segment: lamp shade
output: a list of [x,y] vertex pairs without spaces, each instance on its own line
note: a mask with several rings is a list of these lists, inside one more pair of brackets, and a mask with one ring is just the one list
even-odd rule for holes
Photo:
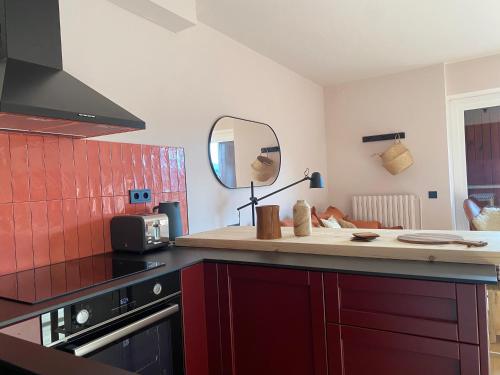
[[320,173],[318,172],[313,172],[310,177],[310,188],[324,188],[324,184],[323,179]]

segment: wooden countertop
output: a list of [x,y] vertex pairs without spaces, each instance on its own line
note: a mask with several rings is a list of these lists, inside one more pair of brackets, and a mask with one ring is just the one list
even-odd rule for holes
[[[366,231],[361,229],[341,229],[313,228],[313,235],[306,237],[294,237],[293,228],[287,227],[282,228],[282,238],[275,240],[256,240],[255,227],[228,227],[176,238],[176,246],[183,246],[245,250],[253,250],[271,252],[298,253],[357,257],[391,259],[445,262],[500,265],[500,232],[459,231],[405,230],[368,230],[380,234],[379,238],[372,242],[354,242],[350,240],[352,233]],[[476,248],[469,248],[463,245],[425,245],[404,243],[397,240],[397,236],[410,233],[444,233],[460,235],[466,239],[489,242],[486,247]]]

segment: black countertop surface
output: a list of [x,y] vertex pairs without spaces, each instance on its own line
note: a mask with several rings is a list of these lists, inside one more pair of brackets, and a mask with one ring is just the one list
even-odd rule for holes
[[[395,260],[285,253],[180,247],[175,247],[142,255],[129,253],[114,253],[117,258],[132,258],[150,261],[164,261],[165,266],[70,294],[59,298],[33,305],[26,304],[0,299],[0,328],[28,319],[69,304],[166,273],[177,271],[202,261],[248,264],[338,272],[451,282],[483,284],[497,284],[496,266],[492,265],[483,265]],[[19,368],[25,368],[28,372],[42,374],[58,374],[67,373],[68,366],[86,370],[82,372],[71,371],[76,374],[87,373],[116,375],[128,373],[117,369],[109,372],[109,367],[87,360],[6,336],[0,334],[0,362],[10,363]],[[29,351],[39,356],[53,359],[46,361],[41,358],[34,362],[30,356],[24,356],[15,353],[25,353]]]

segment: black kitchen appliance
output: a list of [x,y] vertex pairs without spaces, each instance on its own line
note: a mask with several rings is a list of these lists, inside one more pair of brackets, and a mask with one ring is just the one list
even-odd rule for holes
[[113,217],[110,224],[111,238],[112,250],[116,250],[141,253],[161,247],[167,246],[169,242],[169,220],[166,214],[146,214],[142,215],[121,215]]
[[89,137],[145,129],[144,122],[63,70],[59,6],[58,0],[0,0],[0,129],[62,135],[77,137]]
[[145,375],[159,374],[168,375],[183,374],[183,349],[182,338],[180,276],[179,272],[173,272],[69,305],[41,315],[42,339],[43,345],[97,361],[126,370]]
[[68,261],[0,276],[0,298],[10,299],[19,302],[34,304],[55,298],[124,277],[159,267],[165,264],[160,262],[149,262],[138,260],[117,259],[108,253]]
[[160,202],[159,205],[154,207],[153,211],[161,214],[165,214],[168,216],[169,224],[169,237],[170,241],[174,242],[176,238],[183,235],[183,230],[182,219],[181,215],[180,202],[176,201],[167,201],[165,202]]

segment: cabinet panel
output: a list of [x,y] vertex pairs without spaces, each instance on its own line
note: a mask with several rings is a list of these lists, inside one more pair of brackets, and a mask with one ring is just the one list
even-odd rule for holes
[[295,270],[235,265],[219,265],[219,282],[221,325],[224,369],[224,373],[231,373],[241,375],[267,374],[280,375],[309,374],[326,375],[327,369],[325,329],[322,278],[322,273]]
[[[478,333],[478,325],[475,287],[471,285],[380,277],[338,274],[338,288],[334,287],[335,279],[331,276],[325,276],[325,284],[327,312],[327,321],[348,325],[417,335],[475,344],[479,344]],[[337,300],[339,308],[338,314],[334,307]]]
[[369,329],[341,326],[341,337],[343,357],[344,375],[382,374],[387,375],[479,375],[478,347],[473,345],[461,344],[447,341],[379,331]]
[[221,364],[220,337],[219,327],[217,280],[217,273],[216,264],[200,263],[182,270],[181,277],[183,321],[185,370],[186,375],[222,375]]

